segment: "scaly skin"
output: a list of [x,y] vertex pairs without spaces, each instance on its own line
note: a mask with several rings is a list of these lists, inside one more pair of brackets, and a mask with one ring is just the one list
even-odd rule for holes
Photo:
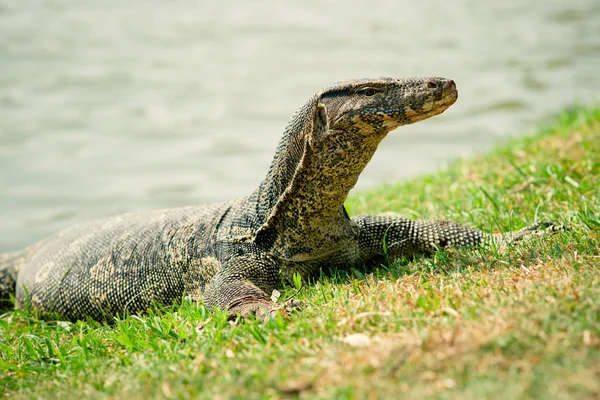
[[390,261],[419,252],[428,253],[449,246],[480,246],[493,241],[497,244],[543,232],[537,225],[512,234],[489,235],[452,222],[440,221],[418,221],[386,216],[361,216],[350,218],[343,205],[348,193],[373,155],[382,139],[393,129],[440,114],[457,100],[457,91],[453,81],[441,78],[392,79],[382,78],[341,82],[321,90],[296,112],[284,133],[266,178],[251,196],[219,204],[135,213],[94,221],[67,229],[20,252],[0,255],[0,303],[16,292],[16,307],[30,308],[71,320],[90,318],[107,320],[116,315],[142,312],[154,304],[171,304],[186,296],[203,301],[207,306],[227,309],[231,315],[257,313],[259,317],[267,316],[277,309],[269,296],[282,280],[290,281],[296,271],[305,277],[330,268],[346,268],[380,262],[385,240]]

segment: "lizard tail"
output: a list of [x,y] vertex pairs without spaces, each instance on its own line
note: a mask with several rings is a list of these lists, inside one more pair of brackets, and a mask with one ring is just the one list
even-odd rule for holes
[[17,276],[23,261],[24,251],[16,251],[18,252],[4,253],[0,253],[0,311],[4,311],[12,308],[11,296],[15,295]]

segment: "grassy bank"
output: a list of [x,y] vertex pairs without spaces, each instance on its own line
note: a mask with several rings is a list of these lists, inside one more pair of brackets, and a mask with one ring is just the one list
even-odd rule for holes
[[90,323],[41,322],[21,312],[11,312],[0,318],[0,395],[18,398],[144,398],[299,397],[374,398],[420,397],[477,398],[590,398],[600,396],[600,108],[577,108],[564,113],[534,136],[517,140],[487,155],[453,165],[448,170],[394,186],[389,186],[353,196],[348,203],[350,215],[393,211],[416,218],[450,219],[489,231],[517,229],[536,220],[553,220],[569,226],[570,230],[514,248],[502,256],[490,251],[447,251],[371,271],[357,271],[324,277],[311,286],[285,291],[309,305],[288,320],[228,322],[226,318],[190,304],[121,320],[111,326]]

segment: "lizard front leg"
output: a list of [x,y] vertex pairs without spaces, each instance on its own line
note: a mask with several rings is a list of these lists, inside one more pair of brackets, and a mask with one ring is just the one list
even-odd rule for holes
[[205,306],[216,307],[227,311],[230,316],[240,314],[243,318],[254,313],[258,319],[265,319],[277,312],[280,308],[271,299],[269,294],[275,289],[279,280],[279,269],[275,262],[267,256],[256,253],[252,253],[233,257],[224,262],[223,267],[214,275],[204,293],[203,297]]
[[418,253],[428,254],[442,248],[451,247],[467,247],[493,245],[501,249],[505,248],[508,244],[553,231],[563,230],[565,228],[548,222],[537,223],[515,232],[488,234],[451,221],[421,220],[413,220],[396,216],[365,216],[352,217],[353,222],[359,227],[359,244],[361,252],[361,261],[366,262],[381,262],[386,256],[390,263],[402,257],[409,257]]

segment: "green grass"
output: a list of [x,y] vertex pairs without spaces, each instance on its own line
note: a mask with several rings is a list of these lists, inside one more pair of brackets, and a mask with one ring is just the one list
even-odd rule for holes
[[[309,306],[285,320],[229,322],[225,316],[191,304],[122,319],[109,327],[92,321],[73,323],[42,321],[17,310],[0,317],[0,394],[14,398],[256,398],[299,397],[344,398],[597,398],[600,394],[600,107],[579,108],[567,110],[533,136],[516,140],[489,154],[454,164],[445,171],[353,196],[348,203],[351,215],[392,211],[417,218],[449,219],[491,231],[517,229],[537,219],[557,221],[569,226],[571,230],[517,246],[504,255],[488,251],[451,250],[370,271],[354,271],[325,276],[294,295]],[[296,291],[288,288],[282,298]]]

